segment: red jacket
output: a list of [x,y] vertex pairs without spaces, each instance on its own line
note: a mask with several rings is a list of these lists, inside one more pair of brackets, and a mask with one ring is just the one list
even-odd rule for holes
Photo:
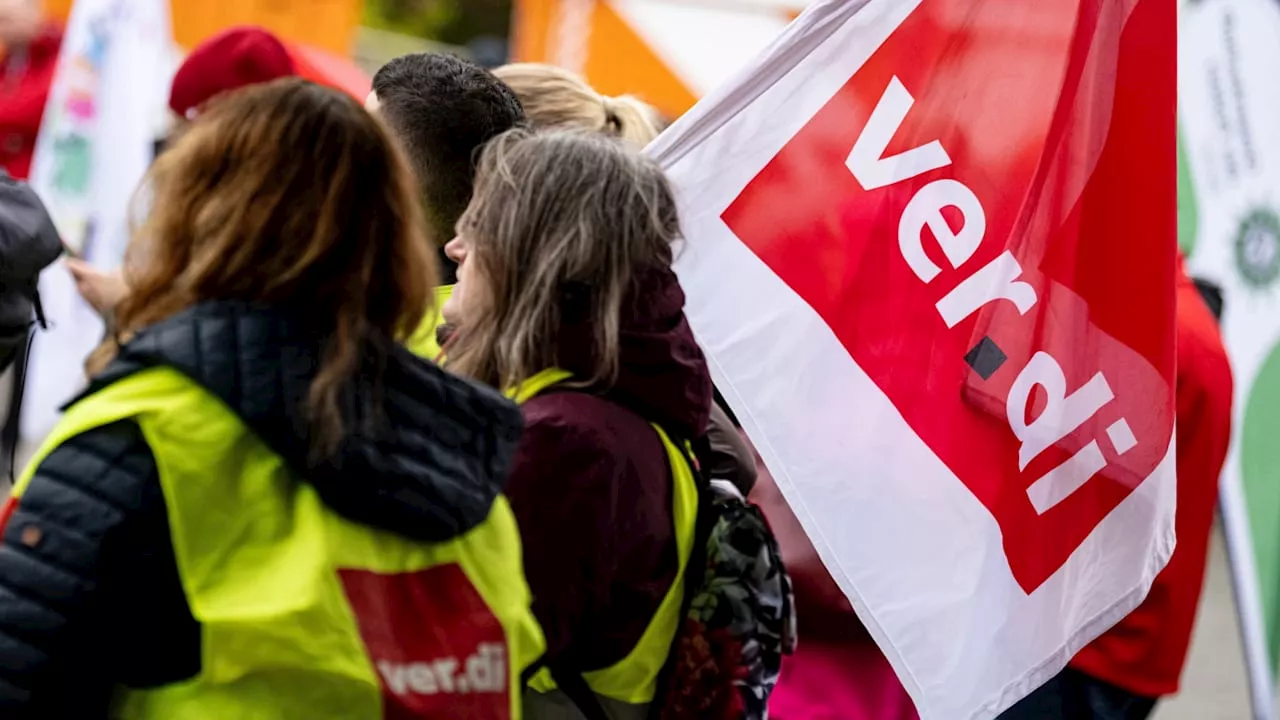
[[1229,445],[1232,395],[1231,371],[1216,321],[1180,264],[1177,293],[1177,454],[1176,549],[1168,565],[1157,577],[1146,600],[1134,612],[1084,650],[1072,662],[1073,668],[1144,697],[1158,697],[1176,693],[1188,649],[1205,573],[1207,551],[1216,503],[1219,477]]
[[0,56],[0,167],[16,178],[25,180],[28,176],[36,141],[57,62],[62,35],[59,29],[51,27],[32,42],[25,52]]
[[[522,534],[526,575],[533,594],[533,610],[546,634],[549,660],[587,670],[605,668],[620,661],[634,648],[676,576],[677,558],[672,512],[671,476],[665,448],[648,423],[655,422],[676,437],[694,439],[705,433],[713,392],[706,362],[683,315],[684,296],[672,271],[664,269],[643,274],[622,314],[620,375],[614,386],[594,392],[552,388],[522,405],[526,427],[505,489]],[[583,373],[592,350],[589,329],[569,312],[561,323],[557,363],[565,370]]]

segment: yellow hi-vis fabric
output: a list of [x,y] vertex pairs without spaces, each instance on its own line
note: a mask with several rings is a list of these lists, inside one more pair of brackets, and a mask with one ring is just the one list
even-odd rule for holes
[[455,285],[442,285],[435,289],[435,304],[433,310],[425,316],[421,325],[404,345],[416,355],[431,362],[437,362],[442,350],[437,341],[437,330],[444,322],[441,312],[444,304],[448,301],[452,294]]
[[[151,720],[229,720],[446,718],[470,703],[488,703],[483,717],[522,718],[520,676],[546,649],[531,609],[531,598],[524,579],[518,530],[506,500],[497,498],[486,521],[457,538],[437,544],[419,543],[347,521],[325,506],[311,486],[303,482],[222,403],[191,380],[170,368],[156,368],[122,379],[72,406],[25,472],[14,492],[21,495],[42,459],[68,438],[127,417],[137,422],[154,455],[165,500],[180,577],[192,613],[201,626],[202,671],[193,679],[152,690],[122,690],[112,717]],[[414,612],[437,596],[436,588],[416,582],[422,572],[457,578],[458,595],[478,606],[457,628]],[[469,647],[446,646],[433,657],[419,657],[400,643],[403,637],[448,638],[478,620],[484,622],[488,639]],[[385,581],[401,592],[397,598],[376,593]]]
[[[698,492],[693,472],[685,455],[662,428],[654,424],[654,428],[667,452],[673,478],[673,515],[678,555],[678,565],[676,577],[637,645],[624,659],[612,666],[583,674],[586,683],[597,695],[629,705],[642,705],[652,702],[656,694],[658,678],[666,663],[679,625],[684,595],[684,577],[692,552],[695,535],[698,504]],[[570,378],[572,374],[561,369],[552,368],[541,372],[506,393],[509,397],[520,405],[549,388]],[[558,689],[549,671],[544,668],[530,682],[531,689],[544,693]]]

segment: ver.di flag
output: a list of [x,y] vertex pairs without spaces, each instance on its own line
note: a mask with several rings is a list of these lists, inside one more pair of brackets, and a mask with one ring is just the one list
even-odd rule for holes
[[827,0],[807,10],[752,66],[677,122],[649,151],[668,169],[681,197],[686,237],[678,268],[689,299],[687,312],[716,376],[821,556],[894,666],[925,720],[992,718],[1060,670],[1074,653],[1137,605],[1173,550],[1173,266],[1175,258],[1175,5],[1160,0]]

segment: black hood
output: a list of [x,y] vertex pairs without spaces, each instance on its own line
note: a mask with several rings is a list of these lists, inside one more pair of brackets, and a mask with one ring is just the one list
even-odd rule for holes
[[486,520],[495,497],[501,492],[522,428],[521,413],[512,403],[493,391],[448,374],[389,341],[367,361],[361,377],[342,398],[345,434],[338,450],[323,459],[310,459],[306,414],[307,392],[317,369],[325,335],[285,311],[240,303],[220,302],[199,305],[144,330],[122,348],[116,360],[92,382],[88,393],[147,367],[167,366],[178,370],[224,402],[241,420],[292,467],[299,479],[312,485],[329,508],[350,520],[423,541],[437,542],[453,538]]

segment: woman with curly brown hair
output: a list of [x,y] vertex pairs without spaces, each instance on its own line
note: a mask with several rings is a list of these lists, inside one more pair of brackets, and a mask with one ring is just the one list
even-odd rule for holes
[[541,635],[531,616],[514,520],[499,492],[521,430],[518,410],[495,392],[446,374],[400,347],[430,308],[436,270],[410,171],[382,124],[338,92],[290,78],[240,91],[203,113],[152,169],[146,189],[151,211],[136,233],[125,267],[131,291],[116,310],[116,333],[90,360],[93,382],[68,411],[13,492],[0,545],[0,715],[6,718],[104,717],[138,718],[353,718],[520,717],[519,676],[541,651]]

